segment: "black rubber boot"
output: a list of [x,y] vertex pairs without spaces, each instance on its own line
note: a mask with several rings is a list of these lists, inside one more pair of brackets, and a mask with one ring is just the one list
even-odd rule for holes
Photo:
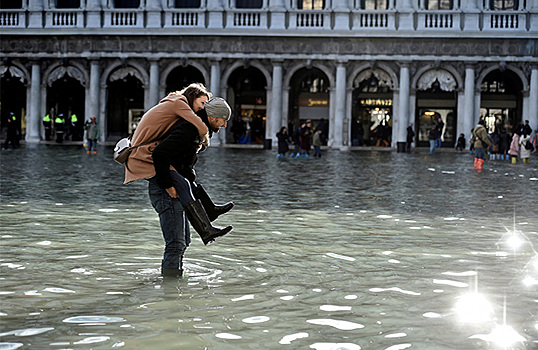
[[224,228],[219,228],[213,227],[202,205],[200,200],[196,200],[184,207],[187,217],[189,221],[193,227],[201,237],[205,245],[206,245],[214,241],[217,237],[221,237],[230,232],[233,228],[232,226],[228,226]]
[[182,277],[183,273],[183,269],[172,269],[162,268],[161,271],[162,276],[165,277]]
[[208,216],[210,221],[214,221],[221,215],[226,213],[232,209],[234,205],[234,202],[229,202],[223,205],[215,205],[205,190],[199,183],[194,193],[195,198],[200,200]]

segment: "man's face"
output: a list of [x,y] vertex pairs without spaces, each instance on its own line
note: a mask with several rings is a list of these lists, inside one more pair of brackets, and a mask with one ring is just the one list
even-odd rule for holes
[[194,99],[193,104],[193,108],[194,112],[198,112],[200,110],[204,108],[205,103],[208,99],[208,97],[204,95]]
[[208,115],[208,120],[213,132],[218,133],[220,129],[221,128],[225,128],[227,124],[227,120],[222,118],[218,118],[210,117]]

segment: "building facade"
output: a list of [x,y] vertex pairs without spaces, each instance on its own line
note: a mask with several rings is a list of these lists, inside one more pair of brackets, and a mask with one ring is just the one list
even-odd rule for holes
[[501,128],[511,131],[526,119],[534,129],[538,128],[538,0],[101,0],[14,0],[2,3],[0,13],[1,52],[1,118],[3,124],[11,111],[19,115],[26,142],[38,142],[46,137],[42,121],[45,115],[78,115],[79,124],[95,115],[100,123],[102,141],[114,141],[132,132],[141,115],[169,92],[178,90],[192,82],[202,82],[216,95],[227,98],[233,110],[233,120],[213,143],[261,143],[266,146],[277,143],[275,135],[283,125],[295,129],[306,120],[328,125],[327,144],[333,148],[345,150],[358,145],[382,146],[379,141],[384,138],[390,146],[399,147],[406,141],[406,130],[411,123],[416,132],[415,145],[426,146],[430,128],[440,119],[444,122],[443,144],[453,146],[461,132],[467,137],[479,118],[486,118],[490,131]]

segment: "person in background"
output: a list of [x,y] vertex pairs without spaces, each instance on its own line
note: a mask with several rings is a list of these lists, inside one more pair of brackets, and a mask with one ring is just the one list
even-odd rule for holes
[[442,138],[445,124],[444,123],[441,117],[439,115],[436,126],[437,130],[437,138],[435,142],[435,147],[437,148],[441,148],[442,144]]
[[520,137],[520,128],[517,128],[515,133],[513,134],[512,139],[508,153],[510,156],[512,165],[517,163],[517,159],[519,155],[519,151],[520,147],[519,143]]
[[289,143],[290,139],[285,126],[283,126],[280,130],[276,135],[276,136],[278,140],[278,151],[277,158],[284,158],[289,150]]
[[533,139],[534,152],[538,152],[538,129],[535,130],[535,135]]
[[457,141],[456,148],[456,150],[463,151],[465,149],[466,145],[466,141],[465,137],[463,133],[460,133],[460,135]]
[[411,145],[414,139],[415,133],[413,129],[413,123],[409,123],[411,124],[407,127],[406,146],[406,151],[410,153]]
[[533,150],[534,145],[533,147],[530,137],[531,136],[524,133],[521,137],[519,141],[520,149],[520,156],[522,160],[523,163],[530,163],[530,159],[531,153]]
[[54,126],[56,137],[56,142],[59,143],[63,143],[65,128],[65,121],[63,115],[64,114],[60,114],[55,118],[54,122]]
[[85,129],[86,133],[86,138],[88,142],[88,146],[87,153],[89,155],[93,152],[94,155],[98,154],[97,153],[97,144],[100,134],[100,129],[95,116],[92,116],[90,120],[86,122],[84,129]]
[[[310,153],[312,134],[312,122],[311,120],[307,120],[301,127],[300,134],[300,144],[301,154],[300,156],[305,158],[309,158],[310,156],[309,151]],[[298,157],[297,154],[296,157]]]
[[430,153],[434,153],[434,149],[436,144],[437,137],[438,139],[437,133],[437,129],[436,124],[432,124],[431,128],[428,135],[430,146]]
[[46,114],[43,118],[43,124],[44,128],[45,138],[46,141],[50,141],[51,137],[51,133],[52,121],[50,117],[50,114]]
[[507,152],[509,148],[510,144],[510,135],[509,135],[504,127],[501,127],[501,129],[499,135],[499,155],[500,159],[504,159],[508,160],[508,157]]
[[477,126],[473,130],[473,140],[475,151],[474,168],[482,171],[486,156],[486,150],[491,146],[491,142],[488,137],[488,133],[485,127],[485,119],[480,119]]
[[18,127],[16,121],[16,117],[13,112],[10,112],[8,117],[7,120],[7,132],[6,139],[4,145],[4,149],[8,149],[9,148],[9,144],[11,144],[13,149],[17,149],[19,146],[19,132]]
[[318,157],[321,158],[322,134],[322,130],[319,129],[314,133],[313,138],[312,144],[314,148],[314,157]]

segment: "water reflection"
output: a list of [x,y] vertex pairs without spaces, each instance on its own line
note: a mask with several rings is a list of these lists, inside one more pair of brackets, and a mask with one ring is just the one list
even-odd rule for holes
[[[538,283],[538,259],[534,247],[538,235],[536,167],[491,161],[480,175],[474,172],[468,155],[327,152],[322,159],[275,160],[274,152],[210,149],[199,159],[199,178],[218,203],[234,199],[238,206],[218,222],[235,226],[234,232],[207,248],[196,238],[186,254],[186,277],[180,280],[163,280],[159,274],[162,240],[156,215],[151,209],[143,182],[122,186],[122,169],[104,152],[89,158],[77,148],[38,146],[1,154],[1,213],[2,227],[0,251],[0,347],[13,349],[24,346],[106,349],[114,347],[135,348],[242,349],[254,345],[272,350],[286,347],[320,349],[493,349],[500,347],[530,350],[538,345],[538,319],[535,310]],[[515,232],[522,241],[516,249],[508,243]],[[513,343],[496,342],[509,336]],[[483,318],[468,322],[477,315]]]

